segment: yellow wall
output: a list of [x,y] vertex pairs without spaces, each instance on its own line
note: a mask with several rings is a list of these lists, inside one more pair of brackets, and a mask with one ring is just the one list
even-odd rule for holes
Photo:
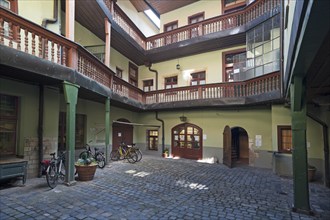
[[[190,74],[194,72],[202,71],[206,71],[206,83],[215,83],[222,82],[222,53],[231,50],[235,50],[241,48],[245,48],[245,46],[237,46],[237,47],[200,54],[162,62],[153,64],[152,69],[158,70],[158,89],[163,89],[164,87],[165,78],[178,75],[178,86],[190,86]],[[139,71],[139,86],[142,90],[142,81],[148,79],[155,79],[155,73],[149,71],[147,67],[143,66],[140,66]],[[179,62],[181,69],[179,70],[176,69],[176,66]]]
[[160,33],[159,32],[159,30],[150,20],[143,12],[137,12],[137,11],[130,1],[126,0],[118,0],[116,4],[122,9],[125,13],[134,23],[146,37]]
[[[307,129],[306,136],[307,144],[308,158],[316,158],[320,159],[323,158],[323,137],[322,126],[313,120],[311,118],[307,117]],[[290,108],[287,108],[282,105],[273,105],[272,108],[272,139],[273,151],[278,151],[277,128],[278,125],[287,125],[291,126],[291,112]]]
[[179,20],[178,21],[178,27],[180,27],[184,26],[188,24],[188,17],[192,15],[194,15],[201,12],[205,12],[205,19],[211,18],[217,16],[221,15],[221,1],[219,0],[202,0],[197,2],[167,13],[161,15],[160,19],[161,21],[160,29],[162,33],[164,24]]
[[[133,62],[128,59],[128,58],[124,56],[116,50],[113,48],[111,48],[110,53],[110,69],[112,69],[115,73],[117,67],[123,70],[122,77],[123,80],[128,81],[128,72],[129,62],[131,62],[134,64]],[[140,67],[139,70],[137,71],[140,71]]]
[[[203,146],[217,147],[222,148],[223,146],[223,131],[225,126],[228,125],[231,127],[242,127],[247,131],[250,141],[254,143],[256,135],[262,135],[262,145],[258,150],[271,150],[271,113],[270,109],[251,109],[247,110],[194,110],[188,111],[188,110],[172,112],[160,112],[158,117],[165,121],[165,145],[171,145],[171,129],[175,126],[182,123],[178,118],[184,114],[188,118],[188,122],[197,125],[203,129],[203,134],[207,136],[203,142]],[[141,113],[137,119],[139,123],[161,125],[161,123],[155,119],[155,113]],[[145,143],[145,137],[147,128],[143,127],[138,129],[138,142]],[[254,125],[258,120],[258,126]],[[160,136],[159,141],[160,145],[161,138]]]
[[[22,0],[18,0],[18,14],[23,17],[27,19],[32,21],[37,24],[41,26],[43,19],[53,19],[54,17],[53,13],[54,7],[54,1],[36,0],[32,1]],[[56,33],[60,34],[60,27],[61,21],[60,10],[58,10],[58,19],[57,23],[53,24],[49,24],[47,25],[47,29],[51,30]],[[59,5],[60,8],[60,1],[58,1]],[[32,13],[34,12],[39,12],[37,13]]]

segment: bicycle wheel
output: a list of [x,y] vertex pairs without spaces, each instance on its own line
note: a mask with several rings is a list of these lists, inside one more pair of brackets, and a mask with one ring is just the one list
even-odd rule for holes
[[138,157],[137,160],[138,163],[142,158],[142,152],[139,150],[141,149],[135,148],[135,151]]
[[[65,177],[66,173],[65,164],[63,162],[63,160],[61,166],[59,170],[59,174],[58,179],[63,183],[65,181]],[[59,165],[60,167],[60,164]]]
[[96,156],[96,160],[98,164],[98,167],[102,169],[104,168],[106,163],[105,162],[105,157],[103,153],[97,153]]
[[118,161],[120,157],[118,150],[114,150],[116,151],[112,151],[110,154],[110,159],[113,161]]
[[57,186],[58,180],[58,175],[56,171],[56,167],[55,163],[51,163],[49,166],[48,170],[47,168],[46,178],[48,186],[53,189],[54,188]]
[[129,150],[127,153],[127,157],[126,157],[129,163],[133,163],[137,162],[138,156],[136,152],[132,150]]

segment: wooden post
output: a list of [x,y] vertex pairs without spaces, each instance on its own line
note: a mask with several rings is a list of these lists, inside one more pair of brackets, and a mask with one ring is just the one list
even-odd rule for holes
[[303,84],[303,78],[299,76],[294,76],[293,84],[291,84],[290,92],[291,96],[292,127],[292,141],[293,151],[292,155],[293,169],[294,204],[293,210],[298,212],[311,213],[310,205],[309,200],[309,192],[308,175],[307,171],[308,167],[307,157],[306,136],[306,124],[307,118],[306,111],[306,107],[305,88]]
[[105,57],[104,64],[109,67],[110,67],[110,55],[111,39],[111,24],[108,19],[109,18],[105,18],[104,20],[105,22]]
[[[74,33],[75,15],[75,0],[66,0],[66,17],[65,23],[66,21],[65,34],[66,38],[72,41],[74,41],[74,37],[75,31]],[[67,65],[72,68],[75,69],[77,69],[78,57],[77,50],[76,52],[75,48],[68,48]]]
[[75,133],[76,111],[76,107],[78,96],[78,92],[79,86],[65,81],[63,83],[63,88],[65,97],[66,105],[67,103],[66,116],[66,165],[67,163],[66,170],[66,177],[65,175],[66,180],[65,181],[67,185],[71,185],[75,183],[74,176],[75,151]]

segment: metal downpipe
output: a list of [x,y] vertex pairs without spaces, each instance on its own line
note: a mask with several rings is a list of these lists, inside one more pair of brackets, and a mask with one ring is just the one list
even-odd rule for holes
[[160,121],[162,124],[162,153],[164,152],[165,146],[165,133],[164,124],[164,120],[160,119],[158,116],[158,111],[156,111],[156,120]]

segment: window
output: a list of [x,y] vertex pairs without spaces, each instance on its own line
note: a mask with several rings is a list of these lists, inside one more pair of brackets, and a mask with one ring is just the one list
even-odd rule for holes
[[123,78],[122,77],[123,70],[117,67],[116,66],[116,71],[115,76],[119,78]]
[[157,151],[158,149],[158,132],[159,134],[158,130],[147,130],[147,142],[148,148],[149,150],[153,150]]
[[17,13],[18,9],[17,4],[18,6],[17,1],[18,0],[0,0],[0,6],[1,6],[10,10],[16,13]]
[[172,146],[174,146],[174,148],[179,148],[196,149],[200,148],[202,145],[202,129],[195,125],[187,123],[185,123],[177,126],[172,129]]
[[246,33],[246,43],[247,47],[246,64],[246,77],[251,78],[281,70],[280,69],[280,15],[276,15],[268,20],[252,29]]
[[[79,149],[84,148],[85,144],[86,130],[85,132],[86,119],[86,115],[80,114],[76,114],[76,118],[75,143],[75,149]],[[59,132],[58,145],[58,149],[62,151],[66,150],[66,112],[60,112],[59,119]]]
[[292,153],[292,133],[291,126],[278,126],[277,131],[278,129],[278,134],[277,132],[278,138],[278,151],[284,153]]
[[[244,49],[240,49],[238,50],[230,51],[223,53],[223,81],[226,82],[230,82],[235,81],[234,78],[234,56],[242,53],[246,50]],[[236,81],[238,81],[237,79]]]
[[[227,13],[230,12],[243,8],[246,4],[246,0],[223,0],[223,6],[222,4],[223,9],[223,13]],[[250,2],[252,1],[250,0],[249,0]]]
[[190,85],[194,86],[195,85],[204,85],[205,83],[205,71],[201,72],[193,73],[191,75],[191,81]]
[[[15,26],[9,27],[9,23],[8,22],[4,22],[3,24],[4,32],[4,37],[9,38],[13,38],[10,40],[17,40],[18,36],[18,30],[17,26]],[[17,0],[0,0],[0,6],[8,9],[15,13],[17,13]],[[10,27],[12,30],[12,35],[11,37],[9,33]]]
[[177,80],[177,76],[172,76],[174,77],[169,77],[165,78],[165,89],[167,89],[176,88],[178,83]]
[[137,87],[138,85],[138,67],[133,64],[130,61],[129,64],[129,83],[132,84],[132,85]]
[[174,21],[166,24],[164,24],[164,32],[170,31],[175,29],[178,28],[178,21]]
[[204,14],[206,13],[202,12],[197,14],[196,14],[188,17],[188,22],[189,24],[193,24],[204,20]]
[[[177,28],[178,28],[178,21],[174,21],[169,23],[168,23],[164,25],[164,32],[172,31],[173,30]],[[177,33],[175,33],[171,35],[166,35],[165,37],[165,41],[166,45],[169,44],[177,42]]]
[[152,79],[150,80],[144,80],[143,83],[143,91],[148,92],[148,91],[152,91],[153,89],[153,80]]
[[18,117],[18,97],[8,95],[0,94],[0,149],[1,155],[15,155],[16,153],[16,145]]
[[[204,20],[204,12],[202,12],[197,14],[196,14],[188,17],[188,24],[193,24]],[[199,35],[198,32],[198,28],[199,30],[198,26],[194,26],[196,27],[191,28],[190,33],[190,37],[193,38],[198,36]]]

